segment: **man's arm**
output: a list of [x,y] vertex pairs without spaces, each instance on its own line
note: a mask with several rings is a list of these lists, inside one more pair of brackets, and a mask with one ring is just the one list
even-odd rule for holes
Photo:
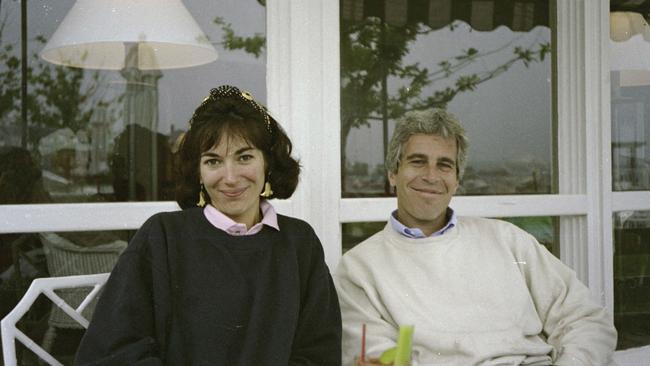
[[589,289],[577,279],[575,272],[550,253],[531,236],[526,251],[521,259],[527,264],[522,267],[531,295],[543,324],[543,331],[548,343],[554,347],[554,364],[559,366],[570,365],[596,366],[609,364],[613,352],[615,348],[617,334],[612,322],[612,317],[606,310],[592,300]]
[[361,339],[362,325],[366,323],[366,356],[376,358],[384,351],[395,346],[397,341],[398,327],[391,322],[390,317],[379,303],[371,300],[366,291],[371,285],[354,275],[355,270],[346,261],[344,257],[335,274],[334,278],[341,308],[343,327],[343,345],[342,354],[344,366],[355,365],[355,357],[360,356],[361,348]]

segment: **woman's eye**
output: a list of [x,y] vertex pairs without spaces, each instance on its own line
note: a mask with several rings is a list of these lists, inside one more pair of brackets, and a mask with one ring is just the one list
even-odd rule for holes
[[251,155],[247,154],[245,155],[241,155],[239,158],[240,161],[244,161],[244,162],[252,160],[254,157]]
[[204,164],[208,166],[215,166],[220,163],[219,162],[218,159],[206,159],[205,161],[204,159]]

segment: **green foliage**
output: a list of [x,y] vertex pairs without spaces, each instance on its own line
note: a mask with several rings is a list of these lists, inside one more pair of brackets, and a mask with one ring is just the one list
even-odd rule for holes
[[6,65],[0,71],[0,120],[2,120],[6,115],[15,110],[19,102],[21,93],[20,76],[20,61],[13,53],[13,44],[5,44],[0,51],[0,63]]
[[[28,92],[24,104],[26,106],[29,126],[45,132],[67,127],[74,131],[88,126],[94,109],[98,106],[107,106],[109,102],[95,100],[94,96],[101,82],[98,72],[88,73],[81,69],[53,65],[41,60],[36,52],[32,53],[28,62],[27,74],[22,76],[21,61],[14,45],[7,42],[0,50],[0,123],[7,124],[18,124],[20,120],[20,115],[23,105],[21,98],[22,78],[26,78]],[[36,146],[41,135],[30,135],[30,146]],[[45,45],[46,39],[42,36],[36,36],[35,41],[40,45]],[[2,39],[1,31],[4,27],[0,26],[0,39]]]
[[225,21],[220,17],[216,17],[213,22],[222,28],[221,29],[224,33],[223,38],[221,43],[224,48],[228,50],[243,50],[247,53],[254,55],[257,59],[261,55],[265,47],[266,39],[263,35],[256,33],[250,37],[245,37],[237,36],[232,28],[232,24]]

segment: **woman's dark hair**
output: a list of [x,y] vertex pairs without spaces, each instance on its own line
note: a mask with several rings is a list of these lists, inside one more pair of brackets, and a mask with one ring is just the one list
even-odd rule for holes
[[[251,95],[231,86],[221,86],[211,90],[209,95],[194,112],[190,122],[190,129],[183,135],[178,152],[178,178],[176,198],[182,208],[195,207],[198,200],[200,187],[199,167],[201,154],[217,145],[223,137],[230,138],[237,137],[241,138],[252,146],[262,151],[265,161],[265,174],[272,187],[273,193],[269,198],[287,199],[292,195],[298,183],[300,168],[299,162],[291,157],[292,144],[282,127],[268,113],[266,109],[253,100]],[[205,193],[205,199],[209,203],[210,197]]]

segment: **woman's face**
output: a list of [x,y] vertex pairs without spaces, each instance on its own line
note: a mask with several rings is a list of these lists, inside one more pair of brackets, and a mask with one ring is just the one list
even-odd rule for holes
[[262,151],[252,146],[240,137],[226,135],[211,149],[202,153],[200,159],[200,178],[209,196],[213,206],[236,222],[246,224],[248,228],[260,221],[259,206],[260,196],[265,180],[265,163]]

